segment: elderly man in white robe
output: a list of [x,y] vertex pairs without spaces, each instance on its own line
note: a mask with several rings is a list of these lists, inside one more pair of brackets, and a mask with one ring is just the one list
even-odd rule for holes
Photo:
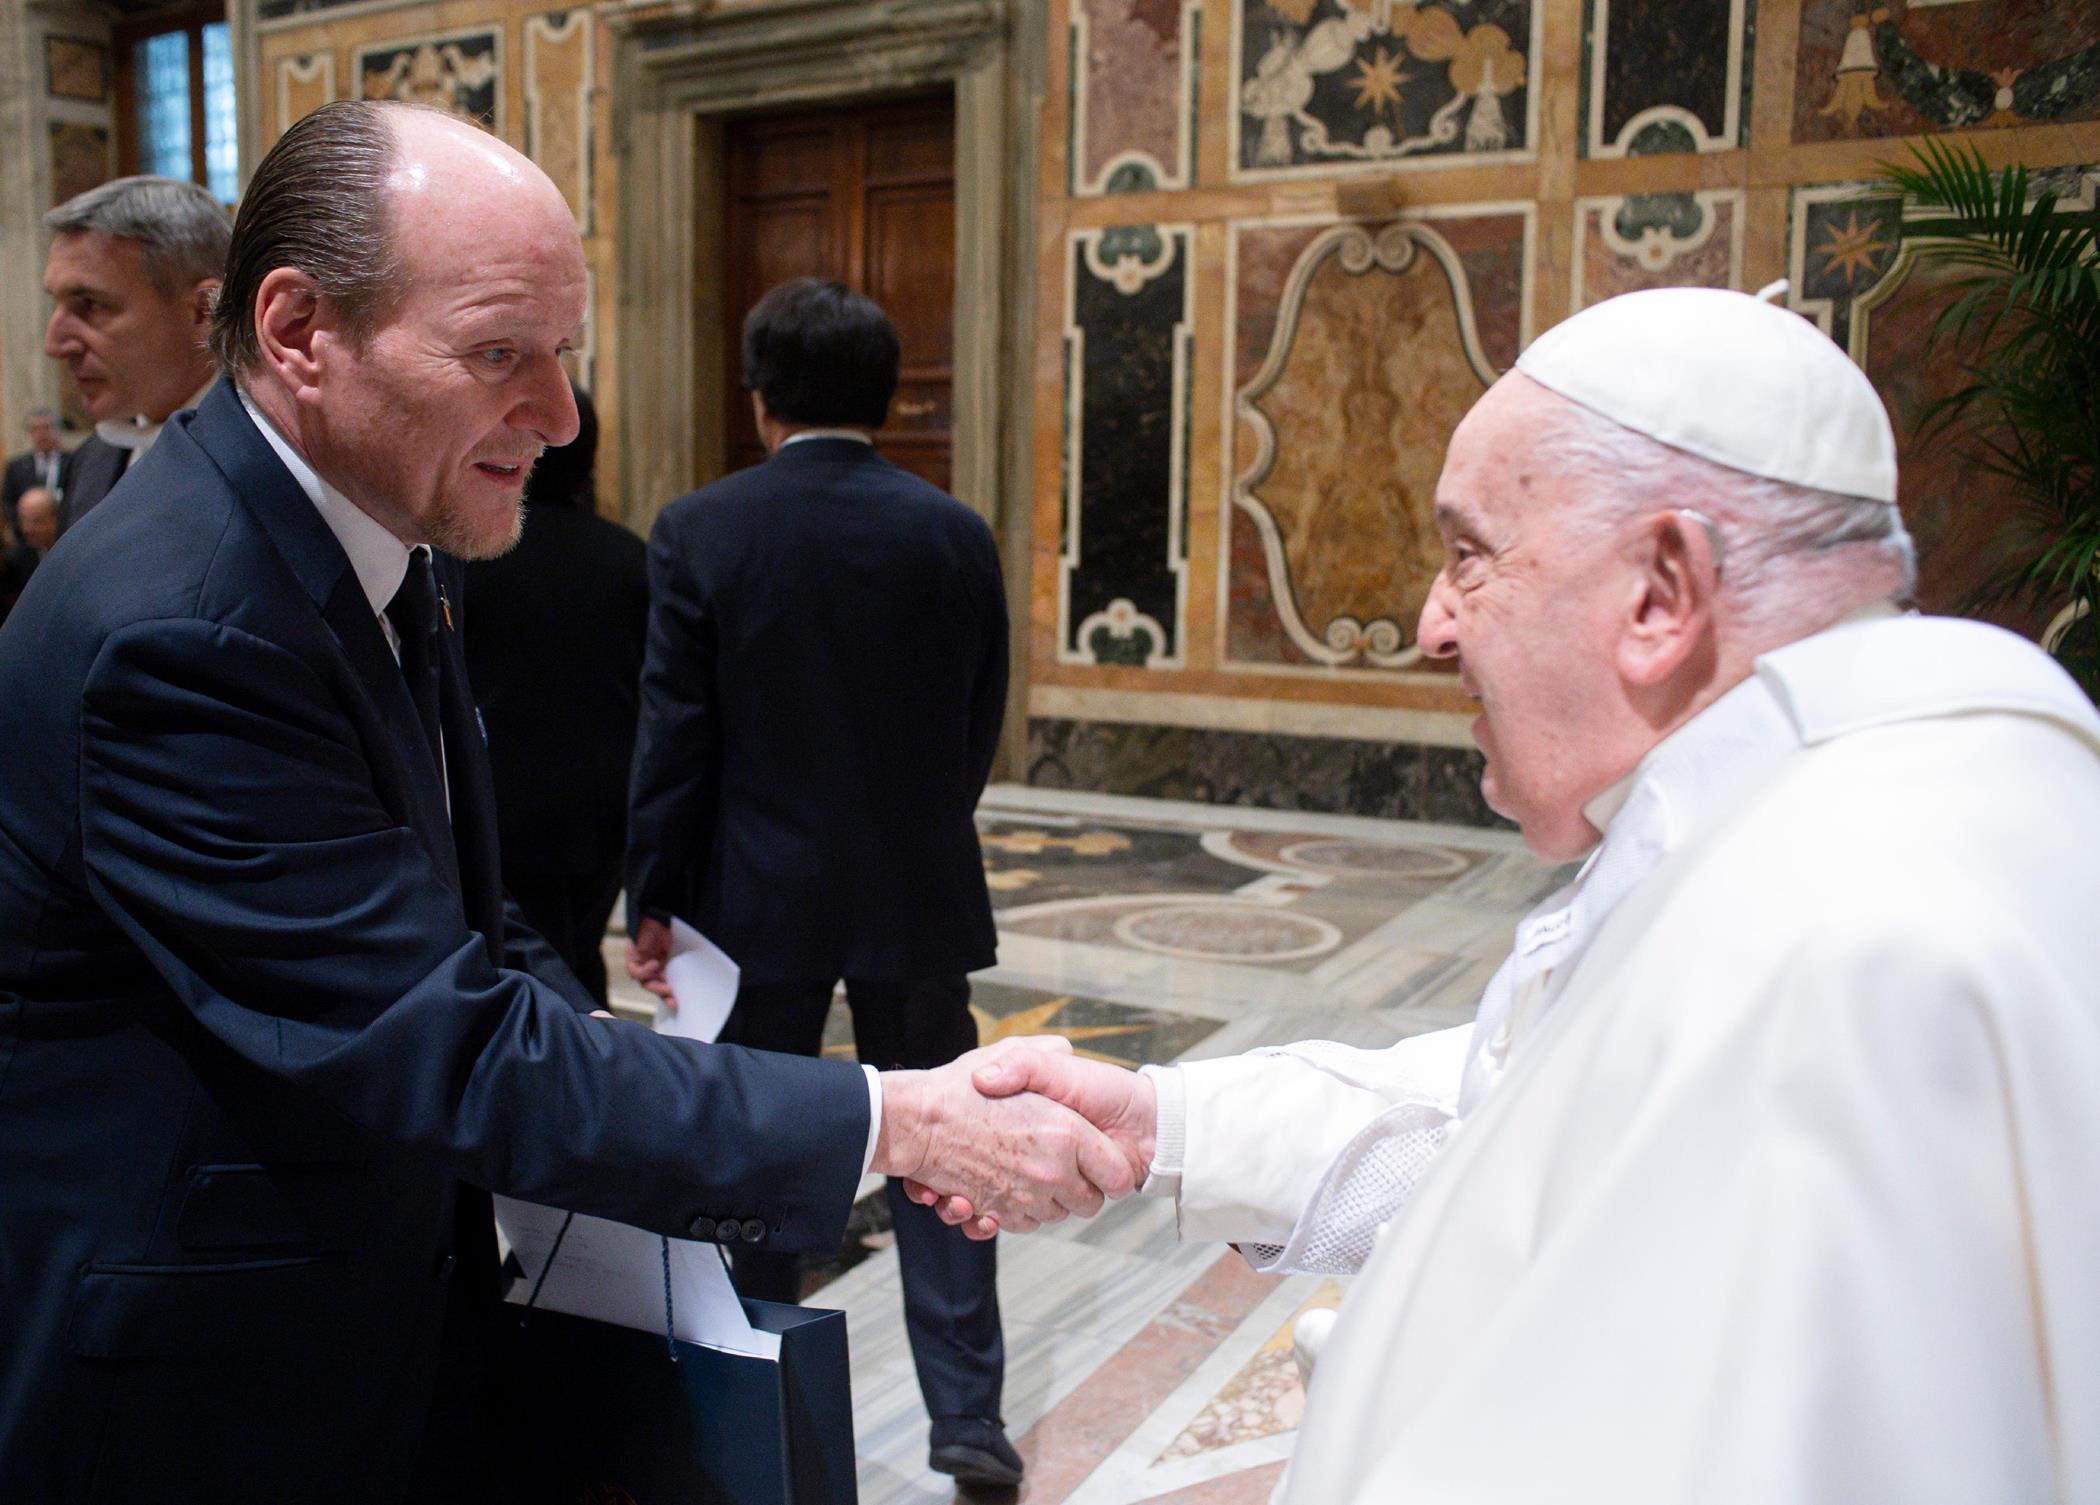
[[2100,719],[2070,680],[2030,643],[1980,623],[1900,614],[1913,575],[1887,414],[1858,368],[1798,316],[1738,293],[1669,289],[1631,294],[1578,314],[1535,343],[1454,434],[1435,503],[1446,554],[1418,633],[1480,702],[1485,796],[1546,860],[1587,858],[1573,882],[1526,918],[1472,1025],[1372,1052],[1317,1042],[1135,1074],[1069,1057],[1017,1052],[979,1074],[980,1091],[1043,1090],[1119,1136],[1155,1193],[1176,1195],[1183,1237],[1232,1240],[1264,1271],[1358,1271],[1315,1368],[1302,1435],[1278,1498],[1292,1505],[1728,1505],[2100,1501]]

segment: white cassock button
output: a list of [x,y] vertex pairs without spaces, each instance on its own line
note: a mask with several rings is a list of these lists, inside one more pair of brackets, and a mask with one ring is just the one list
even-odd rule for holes
[[1390,1219],[1379,1222],[1376,1226],[1374,1232],[1374,1242],[1382,1243],[1390,1227]]

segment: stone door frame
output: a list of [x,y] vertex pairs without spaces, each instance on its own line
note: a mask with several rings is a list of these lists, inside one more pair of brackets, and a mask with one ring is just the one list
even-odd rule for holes
[[955,92],[955,314],[953,348],[953,491],[988,520],[999,540],[1013,632],[1004,775],[1014,776],[1024,746],[1032,501],[1032,370],[1036,295],[1034,258],[1039,122],[1046,76],[1045,0],[781,0],[765,5],[695,4],[688,0],[614,0],[598,7],[613,40],[614,151],[618,159],[616,369],[621,516],[644,534],[663,505],[721,469],[723,434],[699,415],[724,411],[726,356],[736,336],[720,303],[724,123],[731,115],[831,101],[874,99],[948,85]]

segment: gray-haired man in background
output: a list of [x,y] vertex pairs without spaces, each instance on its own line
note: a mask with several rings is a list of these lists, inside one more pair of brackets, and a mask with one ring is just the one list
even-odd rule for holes
[[168,416],[199,401],[217,371],[205,337],[230,242],[227,213],[203,187],[169,178],[125,177],[79,194],[44,217],[53,237],[43,283],[55,305],[45,334],[44,353],[68,367],[97,428],[75,453],[62,500],[62,522],[69,527],[102,499],[137,457],[151,447]]

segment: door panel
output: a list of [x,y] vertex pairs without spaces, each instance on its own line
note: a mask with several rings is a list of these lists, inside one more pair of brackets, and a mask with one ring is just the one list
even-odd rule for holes
[[877,445],[890,460],[946,489],[950,479],[954,259],[953,104],[944,96],[733,122],[728,129],[724,272],[729,331],[725,412],[699,416],[724,423],[729,468],[740,468],[764,458],[741,379],[740,334],[743,318],[766,290],[789,277],[832,277],[880,302],[897,328],[902,352],[899,391]]

